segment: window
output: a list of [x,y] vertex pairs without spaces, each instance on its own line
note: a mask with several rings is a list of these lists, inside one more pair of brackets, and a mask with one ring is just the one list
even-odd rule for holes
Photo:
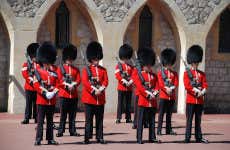
[[69,11],[64,2],[65,1],[62,1],[56,11],[56,39],[55,41],[57,48],[61,48],[65,47],[65,45],[69,43]]
[[148,6],[146,5],[145,5],[140,15],[139,24],[139,48],[144,47],[152,47],[152,25],[153,17],[151,12]]
[[223,12],[221,13],[219,25],[219,52],[222,53],[230,53],[230,8],[228,8]]

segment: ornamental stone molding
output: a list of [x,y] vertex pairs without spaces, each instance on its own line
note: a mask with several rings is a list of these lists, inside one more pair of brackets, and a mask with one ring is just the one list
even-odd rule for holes
[[178,6],[182,12],[186,19],[189,25],[190,24],[205,24],[206,21],[211,13],[212,13],[216,6],[220,4],[221,2],[221,0],[174,0],[175,2]]
[[127,15],[128,11],[133,5],[136,1],[137,0],[93,0],[96,5],[99,9],[103,16],[106,22],[121,22],[126,15]]
[[46,0],[7,0],[7,1],[11,7],[16,17],[28,17],[30,18],[35,17],[36,13],[38,10]]

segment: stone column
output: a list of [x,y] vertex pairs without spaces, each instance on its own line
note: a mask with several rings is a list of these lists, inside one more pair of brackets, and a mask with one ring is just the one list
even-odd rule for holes
[[24,87],[24,80],[21,74],[21,69],[22,65],[26,60],[24,53],[25,55],[26,48],[31,42],[35,42],[36,40],[36,30],[32,29],[27,26],[29,23],[25,22],[26,25],[21,25],[21,27],[25,26],[25,28],[15,28],[18,30],[14,30],[14,36],[12,40],[11,41],[10,63],[10,76],[9,91],[8,108],[8,112],[11,113],[23,113],[25,108],[25,104]]
[[[203,71],[204,71],[205,67],[205,39],[204,32],[202,32],[200,25],[192,25],[194,26],[189,26],[185,31],[185,38],[184,43],[181,44],[181,56],[186,62],[186,57],[187,51],[192,45],[197,44],[201,46],[204,50],[202,63],[199,65],[199,69]],[[179,79],[178,96],[178,100],[177,113],[181,114],[185,114],[186,102],[186,93],[183,82],[183,77],[185,69],[185,67],[181,59],[180,64]]]
[[115,57],[117,53],[118,55],[118,50],[121,45],[123,42],[122,40],[123,38],[119,31],[120,29],[119,24],[110,22],[102,25],[103,31],[103,41],[102,46],[103,44],[103,49],[104,57],[102,63],[103,65],[107,70],[108,75],[109,79],[109,85],[107,89],[106,90],[106,102],[105,111],[108,112],[116,112],[117,106],[117,81],[115,78],[114,71],[115,73],[115,66],[117,63]]

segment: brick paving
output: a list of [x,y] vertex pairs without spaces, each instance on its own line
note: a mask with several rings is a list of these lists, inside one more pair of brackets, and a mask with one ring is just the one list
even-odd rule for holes
[[[172,136],[166,135],[158,136],[158,138],[162,140],[163,143],[159,144],[155,144],[147,143],[148,133],[147,129],[144,130],[143,139],[146,143],[142,145],[136,144],[136,131],[131,128],[133,124],[128,124],[124,123],[125,119],[121,124],[114,124],[116,114],[105,114],[104,129],[104,138],[108,143],[105,145],[95,143],[88,145],[84,145],[81,143],[84,138],[84,113],[77,113],[77,131],[82,135],[79,137],[70,137],[67,129],[63,137],[55,138],[60,144],[57,146],[47,145],[45,140],[42,141],[42,145],[37,147],[33,145],[35,137],[35,131],[36,123],[35,125],[31,119],[30,124],[21,126],[20,122],[24,115],[14,115],[6,113],[0,113],[0,150],[35,150],[39,149],[43,150],[55,150],[59,149],[66,150],[82,150],[80,149],[89,150],[111,150],[124,149],[128,150],[135,149],[157,149],[164,150],[162,149],[189,150],[196,150],[200,149],[205,150],[205,149],[212,150],[230,150],[230,115],[203,115],[202,126],[204,137],[208,139],[211,142],[208,144],[193,143],[187,144],[182,143],[184,138],[185,124],[185,115],[173,114],[173,128],[179,134],[176,136]],[[55,124],[58,125],[59,119],[59,114],[55,114]],[[55,129],[54,134],[58,133]],[[192,140],[194,141],[194,136],[192,136]],[[65,125],[68,129],[68,124]],[[163,128],[163,134],[165,131]],[[91,141],[95,141],[94,139]]]

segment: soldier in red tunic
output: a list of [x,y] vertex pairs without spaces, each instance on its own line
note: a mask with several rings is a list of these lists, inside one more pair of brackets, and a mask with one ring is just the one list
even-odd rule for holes
[[70,136],[78,136],[80,135],[76,132],[75,121],[77,109],[78,99],[78,93],[77,88],[80,84],[80,82],[81,82],[79,69],[77,67],[73,66],[73,61],[76,59],[77,55],[77,49],[74,45],[70,44],[63,49],[62,55],[62,59],[64,64],[62,64],[59,66],[57,71],[59,84],[58,82],[59,93],[61,108],[60,107],[61,112],[60,123],[58,132],[56,136],[59,137],[63,136],[64,130],[65,132],[65,126],[67,117],[67,113],[69,117],[69,130]]
[[138,59],[140,62],[141,67],[137,67],[137,69],[134,69],[133,77],[132,77],[137,91],[138,89],[138,113],[137,134],[137,141],[139,144],[143,144],[142,137],[143,129],[144,121],[143,123],[144,118],[143,115],[145,111],[148,115],[149,129],[149,142],[154,143],[159,143],[160,141],[156,139],[155,130],[155,117],[157,105],[156,98],[159,92],[159,88],[157,75],[153,73],[152,69],[152,65],[153,67],[155,63],[155,55],[154,51],[150,48],[143,48],[138,50]]
[[177,72],[173,71],[172,68],[176,60],[176,52],[172,49],[167,48],[161,52],[161,62],[163,66],[161,68],[158,72],[158,77],[160,92],[159,99],[160,97],[159,106],[158,125],[157,133],[158,135],[162,135],[162,131],[161,133],[162,127],[164,114],[166,111],[166,134],[175,135],[177,134],[172,129],[171,122],[173,107],[175,103],[176,96],[176,92],[175,90],[178,86],[178,77]]
[[57,75],[54,71],[56,67],[52,66],[56,60],[56,56],[57,54],[56,49],[52,44],[48,42],[44,42],[39,48],[37,54],[37,60],[40,65],[40,66],[35,72],[35,76],[36,78],[34,82],[34,87],[37,93],[37,104],[38,120],[36,136],[35,145],[41,145],[41,142],[43,138],[43,127],[44,119],[46,118],[47,127],[46,128],[46,140],[48,140],[48,144],[57,145],[58,143],[54,140],[53,133],[53,117],[55,108],[56,100],[56,94],[58,93],[57,82]]
[[[25,80],[24,89],[25,89],[26,103],[24,120],[20,123],[24,124],[28,124],[29,123],[29,119],[31,119],[32,111],[33,113],[33,118],[35,119],[35,123],[37,123],[37,118],[36,101],[36,92],[33,86],[34,70],[36,67],[36,52],[39,46],[39,44],[37,43],[31,43],[27,48],[27,56],[29,60],[23,64],[22,73],[22,75]],[[32,62],[29,61],[31,60]]]
[[87,47],[86,53],[88,61],[89,61],[90,65],[83,68],[82,73],[82,82],[83,86],[82,93],[82,101],[85,105],[85,116],[86,120],[85,127],[85,135],[84,144],[88,144],[90,143],[89,139],[91,139],[93,134],[93,118],[95,114],[96,124],[96,138],[98,143],[105,144],[105,142],[103,138],[103,122],[104,116],[105,94],[105,90],[108,85],[108,78],[106,69],[99,65],[99,61],[103,58],[103,54],[101,45],[97,42],[91,42]]
[[117,112],[117,116],[116,123],[120,123],[122,118],[122,114],[125,104],[125,115],[126,123],[132,123],[131,116],[131,107],[132,91],[132,87],[133,81],[131,78],[131,76],[133,68],[132,66],[128,64],[128,62],[131,58],[133,53],[133,51],[132,47],[127,44],[125,44],[121,46],[119,50],[119,56],[120,60],[116,66],[115,75],[116,79],[118,80],[118,84],[117,88],[118,92],[118,99]]
[[186,66],[186,70],[184,73],[184,85],[187,92],[186,99],[186,117],[187,119],[186,124],[185,143],[190,143],[192,124],[193,117],[195,114],[195,136],[196,142],[201,143],[208,143],[208,140],[207,140],[202,137],[201,124],[201,119],[203,108],[204,100],[204,96],[206,93],[207,87],[208,87],[205,73],[197,69],[200,62],[202,62],[203,53],[203,49],[198,45],[192,45],[194,46],[190,47],[187,53],[187,63],[191,65],[191,69]]

